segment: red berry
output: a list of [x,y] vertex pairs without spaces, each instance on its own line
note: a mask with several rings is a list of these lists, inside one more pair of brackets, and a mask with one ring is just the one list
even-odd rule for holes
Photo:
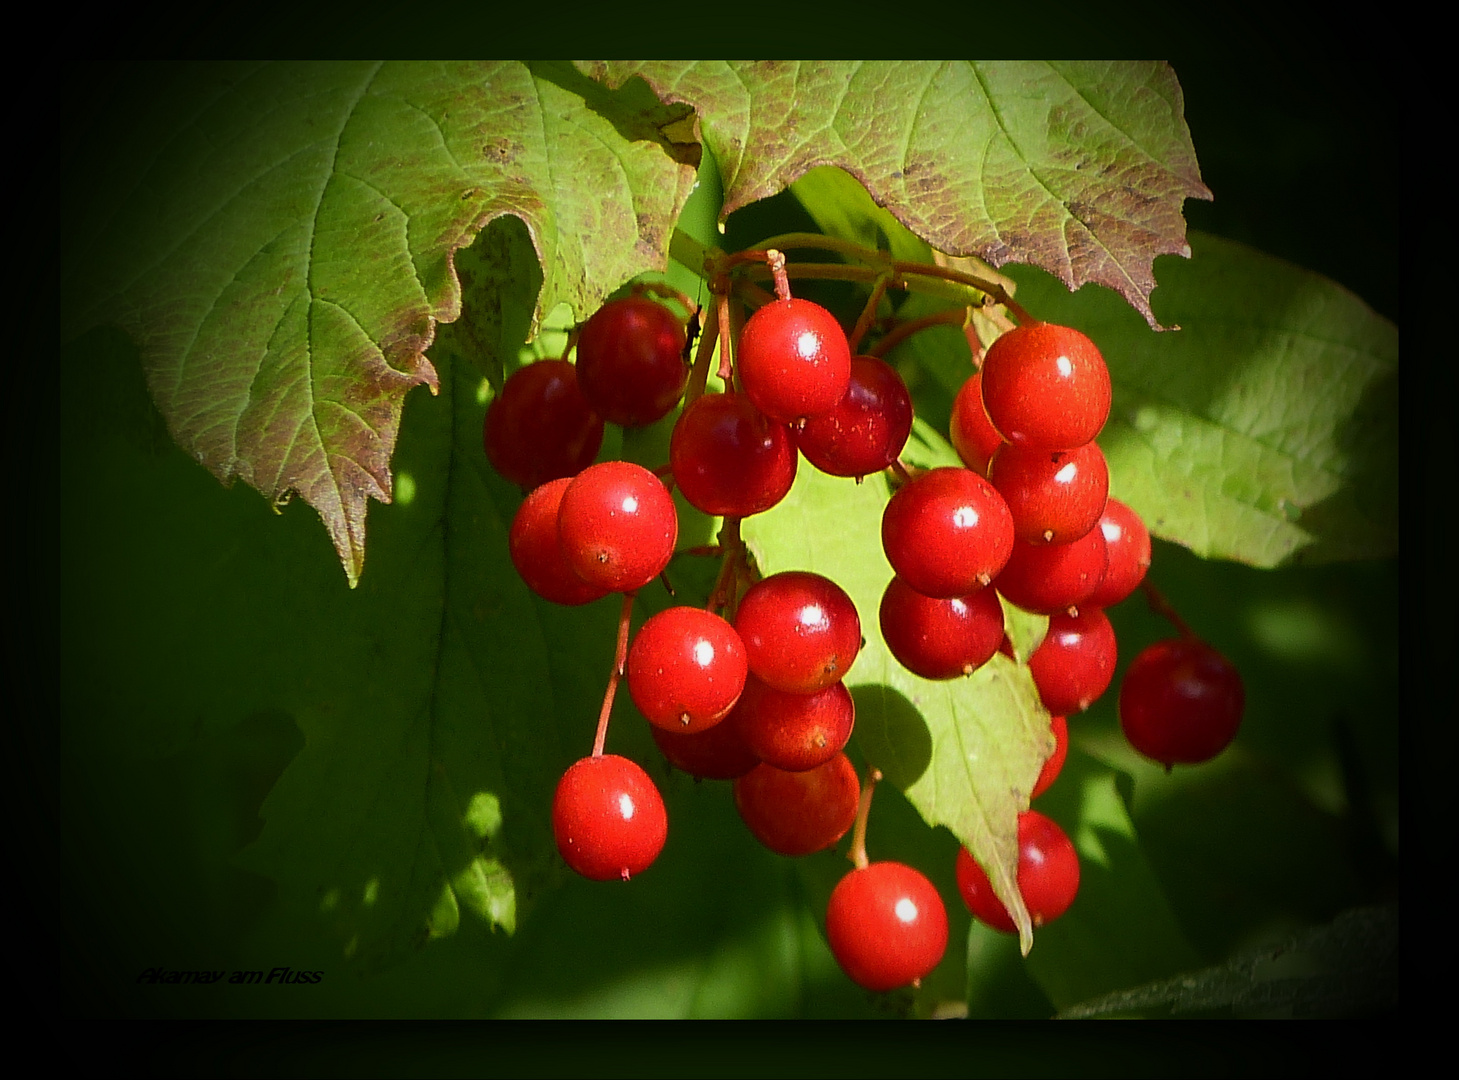
[[667,817],[661,795],[646,772],[634,762],[614,754],[580,759],[567,770],[557,786],[552,809],[552,823],[558,849],[571,868],[591,880],[627,879],[650,866],[663,848],[667,833]]
[[988,350],[981,370],[983,399],[991,424],[1010,444],[1032,450],[1068,451],[1091,442],[1103,428],[1111,407],[1111,384],[1108,369],[1096,345],[1086,336],[1075,329],[1044,323],[1032,323],[1004,333]]
[[830,475],[842,477],[861,477],[884,469],[897,459],[909,436],[913,418],[912,401],[905,385],[895,369],[880,359],[866,356],[852,358],[850,385],[845,395],[831,411],[809,418],[794,437],[800,451],[815,467]]
[[700,731],[687,734],[667,730],[650,724],[651,735],[662,753],[673,766],[698,778],[724,780],[743,776],[759,764],[759,760],[744,743],[735,711],[731,713],[718,723]]
[[1094,605],[1090,599],[1104,577],[1108,560],[1104,535],[1100,529],[1094,528],[1082,537],[1067,544],[1035,545],[1018,541],[1004,570],[993,582],[994,588],[1009,601],[1029,612],[1051,614]]
[[689,503],[708,515],[744,517],[770,509],[788,494],[797,473],[798,456],[786,425],[766,418],[743,394],[704,394],[687,407],[675,425],[670,444],[670,462],[676,483]]
[[1092,443],[1066,452],[1025,450],[1006,444],[994,457],[989,468],[989,479],[1006,501],[1019,539],[1032,544],[1062,544],[1082,538],[1099,523],[1108,498],[1108,471],[1105,459],[1097,444]]
[[1123,502],[1110,497],[1099,524],[1108,552],[1108,567],[1103,580],[1087,602],[1093,607],[1108,608],[1124,600],[1141,584],[1150,565],[1152,552],[1150,535],[1141,518]]
[[1131,663],[1124,676],[1119,697],[1120,725],[1133,747],[1143,755],[1168,766],[1177,763],[1201,763],[1214,757],[1229,745],[1238,731],[1244,708],[1244,688],[1238,671],[1224,656],[1202,641],[1187,638],[1160,641],[1143,650]]
[[572,480],[562,496],[558,527],[564,553],[571,568],[584,580],[608,592],[634,592],[650,582],[662,572],[672,556],[677,536],[677,514],[672,498],[662,482],[649,471],[633,463],[612,460],[589,467]]
[[794,773],[761,763],[735,781],[734,788],[735,807],[759,843],[783,856],[798,857],[828,848],[840,840],[855,822],[861,788],[855,769],[843,752],[815,769]]
[[899,862],[883,861],[847,873],[833,890],[827,909],[826,926],[830,949],[850,979],[868,990],[882,992],[919,981],[936,967],[945,953],[949,930],[946,910],[934,885],[920,872]]
[[577,344],[577,375],[583,396],[604,420],[626,427],[647,425],[666,415],[682,397],[689,370],[682,357],[687,336],[683,321],[667,308],[645,297],[632,296],[604,304],[583,326]]
[[1001,572],[1011,553],[1014,539],[1013,520],[1003,499],[987,480],[966,468],[942,467],[925,472],[900,488],[885,507],[882,523],[882,544],[889,563],[909,587],[925,596],[946,599],[966,596],[982,588]]
[[847,339],[837,320],[824,307],[806,300],[793,298],[771,302],[758,310],[745,322],[735,355],[738,371],[746,394],[766,416],[785,423],[831,411],[846,393],[850,382],[851,357]]
[[1030,794],[1031,799],[1039,796],[1051,786],[1061,771],[1067,757],[1069,742],[1067,719],[1062,716],[1052,716],[1051,721],[1051,729],[1056,741],[1054,753],[1045,763]]
[[966,381],[955,397],[950,420],[950,441],[965,465],[980,475],[986,476],[991,458],[1005,443],[988,418],[982,399],[981,388],[982,374],[977,371]]
[[558,522],[561,499],[572,478],[563,477],[544,484],[532,491],[518,508],[509,533],[509,554],[518,573],[533,592],[552,602],[565,605],[581,605],[605,596],[607,591],[580,578],[569,565],[559,539]]
[[776,690],[750,675],[736,710],[741,733],[749,749],[765,764],[790,772],[801,772],[818,767],[842,751],[853,731],[855,710],[850,693],[840,681],[814,693],[804,694]]
[[1004,613],[996,592],[986,588],[968,596],[948,599],[925,598],[894,576],[884,592],[878,613],[882,636],[892,654],[904,667],[923,678],[941,680],[970,674],[992,657],[1004,638]]
[[[1041,926],[1063,915],[1072,904],[1078,891],[1080,872],[1077,853],[1072,842],[1057,824],[1037,811],[1030,810],[1018,815],[1019,858],[1016,878],[1019,891],[1035,926]],[[971,913],[984,924],[1007,933],[1016,933],[1016,927],[1006,908],[994,893],[987,876],[965,848],[960,848],[956,858],[955,869],[959,890]]]
[[629,691],[636,706],[654,726],[685,733],[699,732],[720,722],[734,706],[746,684],[747,668],[744,647],[736,630],[720,616],[699,608],[674,607],[651,616],[638,631],[626,660],[626,674]]
[[561,360],[544,360],[522,367],[508,378],[489,406],[483,424],[483,443],[488,460],[500,475],[526,489],[533,489],[550,480],[575,475],[593,462],[601,445],[604,424],[580,393],[574,365]]
[[1112,680],[1117,658],[1117,645],[1113,627],[1101,609],[1085,608],[1076,616],[1059,613],[1051,616],[1045,638],[1029,659],[1028,665],[1042,701],[1051,714],[1066,716],[1083,711],[1105,692]]
[[799,570],[779,573],[758,582],[742,597],[734,624],[745,644],[750,672],[771,687],[792,693],[811,694],[841,680],[858,654],[862,642],[859,616],[849,596],[837,584],[820,575]]

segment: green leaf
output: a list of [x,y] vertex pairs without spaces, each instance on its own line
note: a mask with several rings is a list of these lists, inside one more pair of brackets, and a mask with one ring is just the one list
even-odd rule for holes
[[1183,544],[1201,556],[1234,560],[1261,567],[1387,556],[1398,552],[1398,335],[1396,327],[1335,283],[1232,242],[1195,234],[1193,259],[1162,261],[1154,302],[1162,320],[1180,330],[1154,334],[1109,293],[1092,288],[1071,296],[1045,276],[1014,268],[1020,302],[1038,317],[1078,327],[1097,341],[1109,365],[1114,387],[1112,415],[1099,440],[1110,464],[1112,494],[1134,507],[1155,535]]
[[424,355],[439,323],[459,318],[462,295],[452,257],[498,216],[520,217],[545,274],[537,314],[563,301],[584,315],[628,277],[666,264],[669,230],[693,184],[699,148],[669,135],[688,110],[662,106],[647,91],[610,93],[564,64],[468,63],[229,64],[130,70],[98,132],[94,166],[66,189],[62,325],[71,336],[99,323],[119,325],[138,343],[151,393],[178,444],[227,484],[240,477],[279,505],[298,493],[321,514],[352,585],[364,566],[366,501],[392,499],[391,459],[406,393],[421,382],[438,389],[438,373]]
[[1028,807],[1028,794],[1054,744],[1047,711],[1041,706],[1029,672],[1000,654],[966,679],[941,682],[922,679],[903,668],[884,646],[876,616],[883,591],[893,575],[880,544],[880,520],[891,492],[884,476],[869,477],[862,483],[829,477],[812,468],[802,468],[788,497],[771,511],[744,520],[743,533],[765,574],[794,569],[821,572],[847,591],[860,613],[865,646],[845,678],[856,705],[855,740],[868,761],[904,793],[929,825],[946,825],[988,871],[995,890],[1024,928],[1025,947],[1031,942],[1031,926],[1016,887],[1016,815]]
[[1162,253],[1188,254],[1181,208],[1185,198],[1208,198],[1185,126],[1181,90],[1168,64],[1140,62],[914,62],[898,61],[588,62],[579,66],[615,87],[638,75],[665,101],[692,104],[724,177],[723,215],[779,192],[817,166],[835,165],[853,176],[912,233],[949,255],[976,255],[996,267],[1016,260],[1046,269],[1072,289],[1091,281],[1112,287],[1152,323],[1153,258]]

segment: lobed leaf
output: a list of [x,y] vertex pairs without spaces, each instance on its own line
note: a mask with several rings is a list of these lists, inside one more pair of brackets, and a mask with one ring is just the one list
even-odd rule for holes
[[817,166],[834,165],[851,174],[911,232],[948,255],[975,255],[996,267],[1017,261],[1044,268],[1073,289],[1092,281],[1112,287],[1154,325],[1149,302],[1156,254],[1188,254],[1182,208],[1184,198],[1211,198],[1201,179],[1183,116],[1183,95],[1169,65],[1151,62],[783,61],[618,61],[581,63],[579,67],[614,87],[638,75],[665,101],[692,104],[723,175],[725,195],[722,218],[742,206],[777,193]]
[[71,178],[66,197],[62,327],[73,335],[101,322],[120,326],[138,343],[151,393],[177,443],[226,483],[240,477],[278,505],[299,494],[321,514],[352,585],[363,570],[367,501],[392,499],[390,466],[405,394],[418,383],[438,389],[437,371],[425,356],[438,324],[459,318],[462,298],[453,256],[503,214],[521,218],[545,274],[537,314],[563,301],[585,314],[631,275],[666,265],[668,233],[693,184],[698,149],[663,135],[686,110],[662,106],[647,93],[610,93],[564,64],[488,63],[193,64],[132,72],[96,133],[91,168]]

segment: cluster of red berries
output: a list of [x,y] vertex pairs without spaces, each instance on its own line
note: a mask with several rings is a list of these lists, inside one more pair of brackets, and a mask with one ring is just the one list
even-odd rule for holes
[[[854,981],[877,991],[914,983],[941,962],[948,918],[936,890],[922,873],[897,862],[867,863],[864,842],[868,796],[843,750],[854,726],[854,703],[842,680],[863,645],[859,612],[839,585],[815,573],[787,571],[756,582],[738,540],[738,520],[770,509],[790,492],[801,456],[829,475],[858,478],[890,468],[905,481],[886,506],[881,539],[895,575],[882,598],[879,626],[893,656],[920,677],[945,680],[973,672],[1007,644],[1000,593],[1017,606],[1050,616],[1049,633],[1028,662],[1059,742],[1030,797],[1052,784],[1067,748],[1067,716],[1086,707],[1107,688],[1115,665],[1114,634],[1102,610],[1138,587],[1150,562],[1150,537],[1136,514],[1107,496],[1108,474],[1095,439],[1110,410],[1110,378],[1097,348],[1078,331],[1032,322],[1001,336],[958,397],[950,434],[967,468],[937,468],[910,477],[898,459],[912,426],[912,400],[896,371],[878,358],[853,355],[839,323],[824,307],[793,297],[777,267],[777,295],[744,323],[723,393],[692,392],[674,426],[667,466],[655,472],[621,460],[595,464],[606,421],[631,428],[663,419],[684,397],[690,380],[686,320],[641,294],[604,305],[576,335],[577,361],[539,360],[510,377],[487,411],[483,444],[496,470],[528,491],[510,529],[510,557],[527,586],[546,600],[571,606],[622,593],[619,642],[592,754],[569,767],[555,793],[551,822],[567,865],[591,879],[630,878],[654,862],[668,834],[663,799],[640,765],[602,750],[613,694],[621,677],[668,761],[699,778],[734,780],[735,806],[755,837],[776,853],[798,857],[833,846],[857,823],[853,870],[833,891],[825,925],[834,955]],[[1163,762],[1205,760],[1231,740],[1240,715],[1240,678],[1215,651],[1189,637],[1149,649],[1132,666],[1121,702],[1121,717],[1135,747]],[[650,617],[629,643],[632,596],[665,572],[679,536],[672,486],[703,513],[726,518],[725,568],[706,608],[674,607]],[[1072,844],[1055,823],[1032,810],[1020,817],[1019,887],[1036,923],[1062,915],[1078,890],[1078,863]],[[974,916],[1002,930],[1014,927],[981,870],[964,849],[956,866],[959,888]],[[1199,720],[1199,757],[1189,734],[1192,714],[1220,715]]]

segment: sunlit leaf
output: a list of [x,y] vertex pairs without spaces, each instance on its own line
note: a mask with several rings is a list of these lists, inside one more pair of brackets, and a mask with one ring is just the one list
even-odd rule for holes
[[69,335],[101,322],[121,326],[139,346],[150,390],[177,443],[226,483],[239,477],[278,504],[298,493],[321,514],[352,585],[364,567],[366,502],[392,499],[391,463],[405,394],[416,384],[439,385],[437,372],[425,355],[438,325],[461,315],[461,291],[452,260],[492,219],[509,214],[522,219],[545,278],[537,313],[564,301],[583,316],[629,276],[666,265],[669,228],[690,192],[699,150],[663,134],[686,110],[662,106],[646,92],[610,93],[564,64],[490,63],[201,64],[129,71],[102,123],[90,170],[67,178],[61,324]]
[[1163,260],[1154,302],[1162,320],[1180,330],[1154,334],[1108,291],[1090,288],[1071,296],[1046,277],[1015,267],[1020,300],[1041,318],[1078,327],[1097,341],[1109,365],[1114,387],[1114,409],[1099,442],[1109,461],[1112,494],[1135,508],[1155,535],[1183,544],[1198,554],[1262,566],[1388,556],[1398,552],[1398,329],[1334,282],[1231,242],[1195,235],[1192,260]]

